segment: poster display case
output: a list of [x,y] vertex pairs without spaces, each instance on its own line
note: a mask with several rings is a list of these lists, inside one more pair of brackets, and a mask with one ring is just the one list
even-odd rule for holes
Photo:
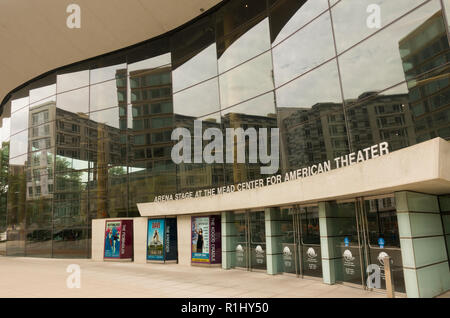
[[191,222],[191,260],[192,264],[206,264],[212,265],[221,264],[221,217],[217,215],[215,216],[210,216],[192,217]]
[[177,243],[177,220],[174,218],[166,218],[164,219],[149,219],[148,222],[147,245],[147,262],[177,262],[178,258]]
[[129,261],[133,260],[133,220],[115,220],[113,221],[106,221],[105,223],[104,256],[104,260]]

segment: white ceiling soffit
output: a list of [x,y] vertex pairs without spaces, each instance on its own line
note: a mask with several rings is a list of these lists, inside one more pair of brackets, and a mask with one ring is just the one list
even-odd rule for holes
[[[0,103],[9,92],[26,82],[42,74],[59,67],[117,50],[158,36],[176,28],[191,20],[219,3],[222,0],[0,0]],[[66,12],[68,6],[73,3],[79,5],[81,9],[81,29],[69,29],[66,24],[67,19],[70,14]]]

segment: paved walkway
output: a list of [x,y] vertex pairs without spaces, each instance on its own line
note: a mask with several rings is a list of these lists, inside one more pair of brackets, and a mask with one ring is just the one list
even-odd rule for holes
[[[311,297],[331,298],[335,297],[350,298],[385,298],[385,294],[377,292],[368,292],[361,289],[342,285],[328,286],[319,280],[309,279],[299,279],[291,276],[281,275],[272,276],[263,273],[234,270],[226,271],[219,268],[208,268],[185,266],[173,264],[169,265],[150,264],[142,265],[127,263],[110,263],[94,262],[90,260],[73,260],[0,257],[0,297],[126,297],[186,298],[190,297],[201,298],[232,297],[245,298],[268,297],[286,297],[290,298]],[[78,264],[81,269],[81,289],[68,289],[66,281],[70,274],[65,271],[70,264]]]

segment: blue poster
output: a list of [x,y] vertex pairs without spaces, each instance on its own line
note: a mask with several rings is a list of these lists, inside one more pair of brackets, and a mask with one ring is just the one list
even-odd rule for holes
[[164,261],[164,231],[165,219],[148,219],[148,227],[147,250],[147,260]]
[[344,241],[345,247],[349,247],[349,245],[350,241],[348,237],[345,237]]
[[104,253],[104,258],[120,258],[120,247],[121,221],[115,221],[113,222],[106,222],[105,238]]

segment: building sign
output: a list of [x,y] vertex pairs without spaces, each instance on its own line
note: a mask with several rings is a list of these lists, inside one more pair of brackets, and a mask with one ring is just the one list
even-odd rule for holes
[[288,172],[283,175],[273,175],[266,178],[240,183],[236,185],[232,185],[208,189],[181,193],[156,196],[154,202],[164,202],[204,197],[209,197],[224,194],[252,190],[264,187],[292,181],[329,172],[332,170],[354,165],[389,154],[389,144],[384,142],[365,149],[324,162],[293,171]]
[[133,255],[133,220],[120,220],[118,221],[107,221],[105,228],[104,255],[104,259],[108,259],[112,260],[117,259],[132,259]]
[[283,249],[283,259],[284,271],[287,272],[291,273],[295,273],[295,263],[294,256],[295,248],[295,244],[284,244],[282,245]]
[[251,252],[251,265],[256,268],[265,268],[267,265],[266,260],[267,262],[266,255],[266,245],[264,244],[258,244],[257,246],[253,245],[250,250]]
[[304,258],[305,268],[305,272],[310,271],[312,272],[319,271],[321,272],[321,264],[322,260],[320,254],[320,247],[316,247],[312,246],[311,247],[307,247],[303,248],[306,249],[306,254]]
[[148,222],[147,245],[147,260],[152,261],[159,261],[163,262],[168,261],[176,261],[178,257],[177,246],[177,226],[175,218],[169,218],[165,219],[149,219]]
[[206,217],[192,217],[191,224],[191,245],[192,257],[191,259],[192,263],[219,264],[221,263],[221,221],[220,216],[208,216]]
[[342,281],[351,283],[360,284],[361,282],[361,278],[362,272],[361,274],[360,251],[359,246],[353,247],[352,246],[348,247],[341,246],[342,264]]
[[344,241],[345,247],[349,247],[350,241],[348,237],[345,237]]
[[235,251],[236,251],[236,266],[239,267],[245,267],[247,266],[246,261],[247,256],[246,255],[246,247],[245,243],[241,243],[243,244],[237,244]]

